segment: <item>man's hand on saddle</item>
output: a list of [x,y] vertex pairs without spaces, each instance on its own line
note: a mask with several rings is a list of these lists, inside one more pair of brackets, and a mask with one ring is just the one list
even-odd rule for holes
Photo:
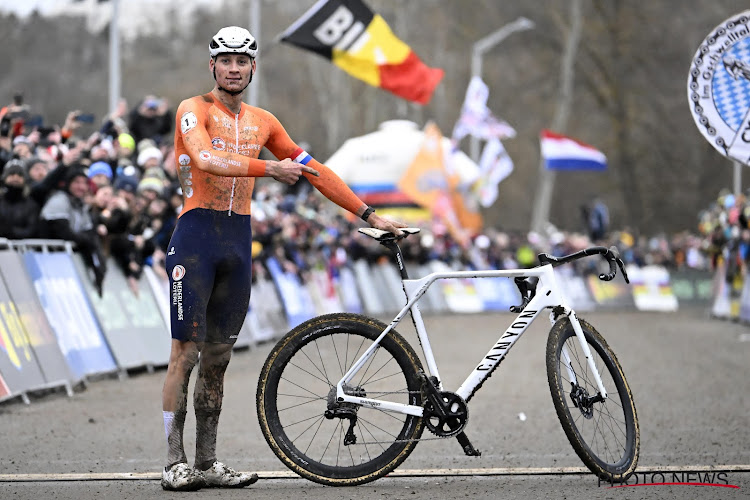
[[319,176],[319,172],[311,167],[295,162],[288,158],[278,161],[268,160],[266,164],[266,174],[278,181],[288,185],[294,185],[298,180],[302,173],[308,173],[317,177]]
[[402,236],[403,232],[398,228],[408,227],[408,225],[402,222],[379,216],[376,212],[372,212],[367,219],[367,223],[374,227],[374,228],[390,232],[398,236]]

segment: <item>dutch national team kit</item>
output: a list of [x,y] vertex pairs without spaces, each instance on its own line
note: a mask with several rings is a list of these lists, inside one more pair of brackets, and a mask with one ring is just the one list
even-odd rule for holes
[[172,338],[184,341],[234,343],[246,317],[251,285],[251,200],[255,177],[227,177],[210,174],[195,166],[197,157],[218,166],[239,165],[243,157],[257,158],[262,148],[266,147],[279,159],[288,158],[310,166],[320,173],[320,177],[307,176],[311,183],[332,201],[353,213],[363,204],[332,171],[315,160],[293,142],[277,119],[269,112],[243,103],[239,114],[233,113],[209,93],[183,101],[176,112],[175,157],[183,194],[183,207],[169,245],[166,266],[170,281],[170,305]]

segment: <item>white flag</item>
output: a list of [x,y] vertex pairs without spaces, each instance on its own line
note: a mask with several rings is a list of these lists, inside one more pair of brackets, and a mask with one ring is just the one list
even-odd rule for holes
[[516,131],[506,122],[494,116],[486,105],[489,92],[487,85],[478,76],[474,76],[468,86],[460,117],[454,127],[452,135],[453,141],[457,143],[468,134],[481,139],[488,140],[495,138],[503,139],[516,137]]
[[498,184],[507,177],[513,170],[513,163],[502,143],[499,139],[493,138],[487,142],[480,159],[479,165],[481,174],[476,187],[479,199],[481,205],[486,208],[492,205],[498,197]]

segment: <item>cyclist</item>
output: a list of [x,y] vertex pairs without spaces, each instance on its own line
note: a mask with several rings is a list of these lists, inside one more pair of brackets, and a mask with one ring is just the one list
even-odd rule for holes
[[[399,234],[405,225],[379,216],[353,193],[334,172],[312,158],[291,139],[276,117],[268,111],[242,103],[242,96],[256,69],[257,42],[245,28],[230,26],[218,31],[209,44],[209,69],[216,81],[212,92],[182,101],[176,113],[175,155],[183,196],[183,207],[170,242],[165,267],[170,278],[171,353],[163,390],[163,416],[168,445],[167,465],[162,474],[162,488],[170,490],[193,490],[203,487],[243,487],[257,481],[257,475],[238,472],[218,461],[216,455],[217,426],[222,405],[224,376],[232,351],[248,310],[251,278],[251,197],[256,177],[269,177],[291,186],[302,176],[334,203],[355,214],[374,227]],[[183,444],[189,377],[195,364],[199,366],[193,396],[196,425],[196,453],[194,467],[189,467]],[[257,157],[264,146],[282,161],[261,160]]]

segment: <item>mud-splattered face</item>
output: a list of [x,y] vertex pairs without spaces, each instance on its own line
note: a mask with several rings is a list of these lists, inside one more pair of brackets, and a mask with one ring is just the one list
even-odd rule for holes
[[242,91],[249,84],[252,73],[255,71],[255,61],[245,54],[220,54],[214,59],[210,59],[210,70],[215,76],[218,86],[231,92]]

